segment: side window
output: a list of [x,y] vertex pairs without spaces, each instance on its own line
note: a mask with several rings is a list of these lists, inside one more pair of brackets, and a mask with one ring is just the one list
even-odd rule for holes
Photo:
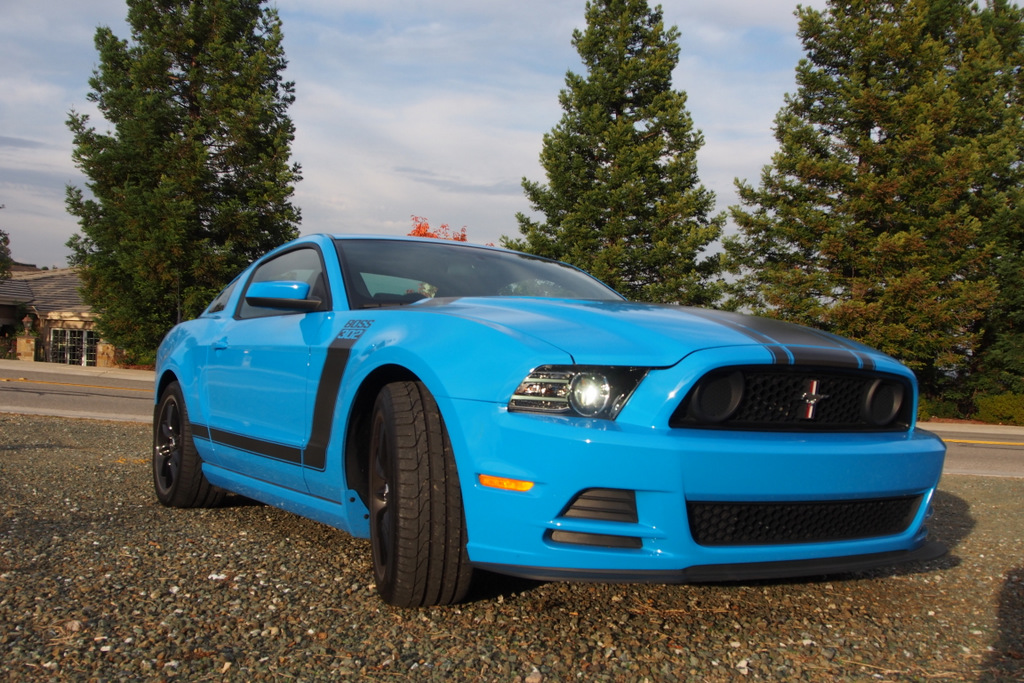
[[[319,250],[312,248],[299,248],[282,254],[261,264],[254,273],[247,287],[255,282],[278,281],[296,281],[310,284],[309,297],[320,299],[323,303],[319,310],[329,310],[331,305],[330,295]],[[286,314],[290,311],[252,306],[246,303],[243,295],[238,311],[238,318],[252,318]]]
[[205,314],[209,314],[221,312],[225,309],[238,281],[237,277],[226,287],[222,290],[206,309]]

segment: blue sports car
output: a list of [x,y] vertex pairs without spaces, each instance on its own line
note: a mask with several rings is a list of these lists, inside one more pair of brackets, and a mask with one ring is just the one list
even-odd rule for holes
[[284,245],[255,262],[221,292],[200,317],[171,329],[159,349],[155,392],[153,470],[156,493],[162,504],[178,507],[214,506],[228,490],[370,539],[376,586],[384,601],[403,606],[446,604],[465,598],[474,568],[545,580],[692,582],[752,580],[845,572],[942,555],[944,546],[928,540],[925,525],[945,457],[942,440],[915,427],[917,388],[913,373],[892,358],[854,342],[808,328],[725,312],[629,302],[581,270],[553,261],[491,247],[428,239],[311,235]]

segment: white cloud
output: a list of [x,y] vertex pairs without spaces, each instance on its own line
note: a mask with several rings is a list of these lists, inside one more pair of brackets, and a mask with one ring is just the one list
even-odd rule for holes
[[[794,16],[797,4],[801,4],[806,7],[823,8],[826,4],[824,0],[803,0],[796,4],[787,0],[716,0],[716,2],[692,3],[663,3],[667,20],[679,23],[681,29],[685,20],[698,21],[728,29],[743,31],[752,27],[787,32],[795,31],[796,23]],[[679,20],[672,16],[677,13],[684,18]]]
[[[519,184],[522,177],[543,181],[538,159],[543,137],[561,118],[557,97],[567,70],[582,71],[570,42],[573,29],[584,27],[584,0],[521,0],[517,4],[463,0],[290,0],[277,3],[284,25],[288,80],[296,81],[297,99],[290,112],[298,128],[292,156],[304,169],[294,200],[303,211],[303,231],[406,233],[411,213],[467,229],[471,240],[488,243],[516,233],[515,212],[530,210]],[[88,80],[97,61],[93,38],[97,25],[109,25],[119,37],[128,38],[124,0],[49,0],[35,4],[0,0],[0,63],[15,65],[0,78],[0,205],[0,227],[10,233],[13,255],[19,260],[54,266],[67,256],[63,244],[78,228],[63,206],[64,184],[85,182],[71,161],[71,139],[64,122],[71,107],[92,114],[95,126],[106,129],[87,99]],[[720,210],[733,202],[732,177],[755,179],[775,148],[770,126],[785,93],[793,89],[793,70],[801,54],[793,12],[797,3],[783,0],[720,0],[714,3],[663,2],[666,23],[680,28],[681,59],[673,87],[687,92],[695,125],[705,133],[706,145],[699,158],[701,180],[718,194]]]

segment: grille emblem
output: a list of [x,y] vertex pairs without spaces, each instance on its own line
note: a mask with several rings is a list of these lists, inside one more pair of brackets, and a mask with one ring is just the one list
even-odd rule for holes
[[829,395],[818,393],[820,382],[816,380],[809,380],[806,391],[802,394],[801,400],[804,404],[802,419],[811,420],[815,419],[818,404],[823,400],[829,398]]

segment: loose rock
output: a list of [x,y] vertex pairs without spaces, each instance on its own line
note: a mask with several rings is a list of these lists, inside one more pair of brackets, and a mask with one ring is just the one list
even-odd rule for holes
[[234,496],[212,510],[177,510],[160,507],[152,492],[148,426],[0,414],[0,674],[8,680],[186,681],[369,680],[566,681],[1024,681],[1024,480],[946,476],[937,499],[932,534],[952,547],[948,557],[926,564],[811,580],[690,586],[539,583],[481,574],[468,603],[451,607],[404,611],[382,603],[372,589],[369,544],[322,525]]

